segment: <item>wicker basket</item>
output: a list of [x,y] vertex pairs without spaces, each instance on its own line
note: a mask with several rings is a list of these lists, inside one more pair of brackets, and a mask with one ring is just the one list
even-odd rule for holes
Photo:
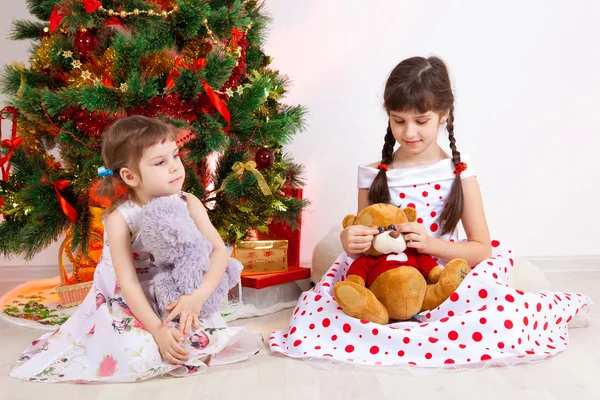
[[[67,307],[76,306],[84,300],[93,284],[93,281],[84,282],[73,284],[68,284],[70,279],[69,278],[65,267],[64,254],[70,250],[72,235],[68,234],[62,243],[59,250],[58,259],[59,272],[61,280],[61,285],[55,288],[63,307]],[[102,242],[103,238],[97,234],[93,233],[91,235],[91,239]],[[93,261],[88,258],[87,261]]]
[[71,285],[60,285],[55,289],[59,297],[63,307],[68,307],[75,306],[79,304],[84,300],[88,293],[93,283],[92,281]]

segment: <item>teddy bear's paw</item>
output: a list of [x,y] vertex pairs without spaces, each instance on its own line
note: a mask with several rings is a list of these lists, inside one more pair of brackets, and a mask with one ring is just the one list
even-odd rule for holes
[[434,284],[428,285],[425,297],[421,311],[430,310],[440,306],[450,295],[456,291],[460,284],[465,278],[471,270],[466,261],[461,259],[456,259],[449,262],[444,268],[440,275],[439,281]]
[[469,273],[471,269],[467,262],[462,259],[454,259],[446,265],[441,273],[439,280],[445,280],[447,284],[443,286],[448,286],[452,287],[452,292],[456,289]]
[[389,316],[387,310],[369,289],[351,282],[339,282],[334,287],[334,291],[335,299],[346,314],[352,317],[380,324],[387,324],[389,321]]

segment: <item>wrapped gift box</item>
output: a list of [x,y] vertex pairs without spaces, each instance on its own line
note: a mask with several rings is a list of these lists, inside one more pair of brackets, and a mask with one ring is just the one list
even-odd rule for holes
[[253,305],[258,309],[273,309],[273,306],[278,311],[277,307],[287,304],[289,308],[295,305],[300,295],[305,291],[310,289],[310,268],[289,266],[288,271],[279,273],[273,273],[257,275],[242,276],[241,280],[244,303]]
[[[298,229],[294,230],[288,225],[285,223],[272,223],[268,225],[269,233],[256,232],[256,238],[260,240],[266,240],[283,239],[288,240],[288,266],[300,267],[300,250],[301,232],[302,218],[300,214],[298,221]],[[282,190],[286,195],[298,198],[303,198],[303,192],[302,188],[298,188],[294,189],[290,188],[286,188]]]
[[288,267],[288,240],[252,240],[250,241],[242,241],[237,244],[233,253],[233,257],[240,261],[244,267],[242,275],[249,275],[270,273],[287,271]]

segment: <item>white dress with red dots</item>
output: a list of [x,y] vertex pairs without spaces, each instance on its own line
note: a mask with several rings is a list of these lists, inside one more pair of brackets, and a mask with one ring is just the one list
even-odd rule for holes
[[[269,336],[270,350],[292,357],[366,366],[437,367],[459,368],[512,365],[546,359],[566,349],[568,341],[568,324],[581,309],[592,303],[585,295],[549,291],[528,293],[509,288],[507,283],[514,256],[495,239],[492,243],[493,256],[474,267],[454,294],[436,309],[416,315],[409,321],[380,325],[347,316],[337,304],[333,296],[333,287],[336,282],[344,280],[348,269],[353,260],[343,253],[314,288],[302,294],[291,318],[288,329],[277,331]],[[454,177],[452,161],[447,159],[428,166],[391,170],[386,173],[393,205],[404,207],[415,207],[420,221],[427,227],[430,236],[440,237],[439,217],[449,194]],[[358,188],[369,188],[378,171],[374,168],[358,166]],[[468,168],[462,175],[463,180],[475,174],[469,157],[462,157]],[[457,234],[445,236],[446,240],[461,240]]]
[[[24,351],[10,373],[12,377],[39,382],[129,382],[145,380],[157,376],[178,376],[199,374],[207,370],[208,366],[238,362],[246,359],[259,351],[262,346],[262,336],[241,327],[228,327],[218,312],[208,318],[200,319],[201,327],[188,333],[181,344],[189,353],[189,358],[184,366],[173,365],[163,360],[153,337],[134,316],[125,301],[113,267],[105,231],[104,246],[101,260],[95,270],[93,284],[86,298],[67,322],[54,332],[45,334]],[[130,230],[132,256],[140,283],[151,305],[158,311],[151,280],[157,269],[152,262],[152,254],[142,244],[140,232],[141,208],[131,201],[126,201],[117,208],[123,216]]]

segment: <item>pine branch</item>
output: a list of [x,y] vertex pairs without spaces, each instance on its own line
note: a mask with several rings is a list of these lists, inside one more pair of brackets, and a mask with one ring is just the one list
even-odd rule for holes
[[40,39],[40,35],[43,30],[46,26],[46,24],[41,22],[30,21],[22,20],[13,20],[12,24],[13,26],[8,36],[10,40]]
[[63,0],[26,0],[28,8],[31,14],[35,16],[42,21],[46,21],[50,19],[50,16],[53,10]]
[[227,82],[232,72],[236,65],[236,60],[231,54],[213,52],[206,57],[207,65],[203,71],[205,78],[211,87],[215,89],[220,88]]
[[127,110],[133,108],[147,104],[151,99],[159,94],[158,85],[158,78],[152,78],[148,79],[144,82],[142,81],[140,75],[137,71],[132,71],[127,82],[128,89],[124,96],[124,106]]
[[178,5],[179,11],[173,15],[173,32],[178,41],[182,44],[189,40],[197,37],[203,29],[203,21],[208,18],[211,9],[208,3],[203,3],[199,5],[196,0],[179,0]]

